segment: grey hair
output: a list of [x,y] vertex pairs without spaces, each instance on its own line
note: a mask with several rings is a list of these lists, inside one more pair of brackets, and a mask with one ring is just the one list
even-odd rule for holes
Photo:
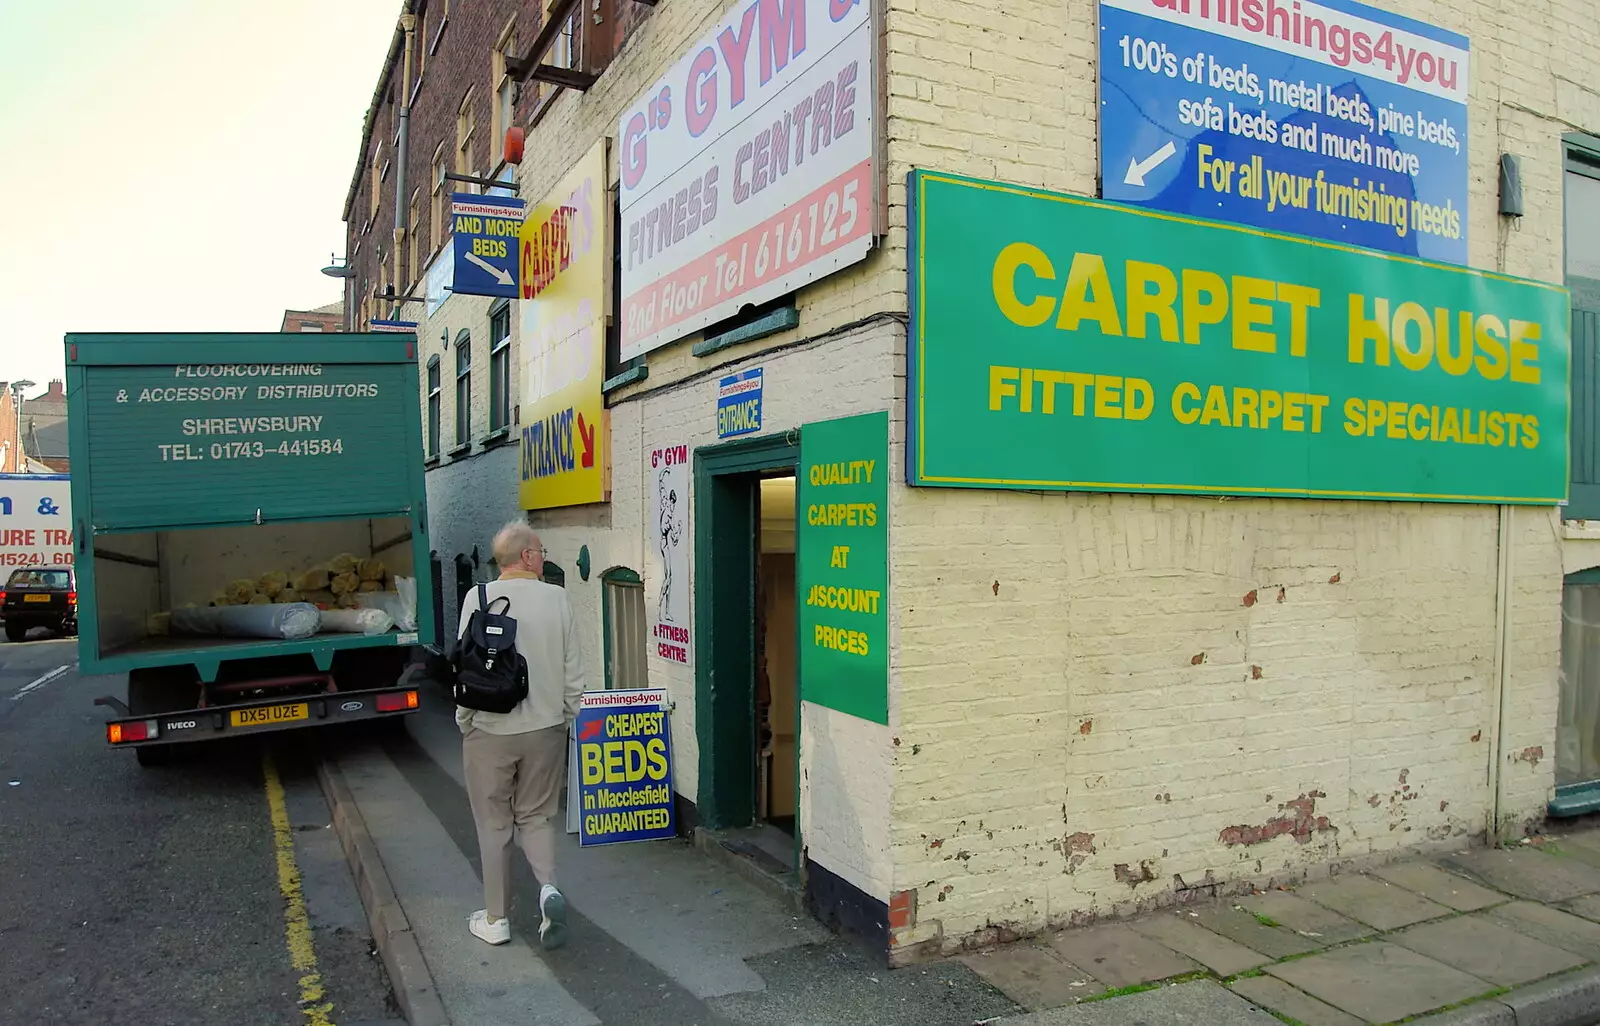
[[539,536],[525,520],[513,520],[504,525],[496,534],[492,543],[492,549],[495,560],[500,567],[514,566],[520,564],[523,550],[541,546]]

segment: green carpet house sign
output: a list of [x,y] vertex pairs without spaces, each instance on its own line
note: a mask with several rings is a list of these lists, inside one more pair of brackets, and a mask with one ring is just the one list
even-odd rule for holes
[[1329,242],[996,183],[918,171],[911,177],[911,345],[908,483],[927,486],[1541,504],[1559,504],[1567,497],[1570,334],[1567,290],[1555,285]]
[[801,699],[878,723],[887,723],[888,647],[888,416],[886,412],[803,425],[801,433],[797,518]]

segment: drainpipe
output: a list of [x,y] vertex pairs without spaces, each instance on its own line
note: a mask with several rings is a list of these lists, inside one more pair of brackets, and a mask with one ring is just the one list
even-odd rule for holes
[[[403,256],[398,249],[409,228],[409,200],[406,194],[411,81],[410,72],[412,62],[416,16],[408,12],[400,16],[400,28],[406,33],[402,61],[402,76],[396,161],[395,223],[394,242],[396,249],[395,267],[402,266]],[[398,320],[402,304],[397,301],[392,305],[391,316]],[[396,281],[393,286],[397,294],[406,294],[404,282]]]
[[1489,842],[1496,847],[1501,846],[1501,779],[1504,762],[1507,702],[1510,679],[1510,606],[1514,573],[1513,546],[1514,507],[1502,504],[1499,508],[1495,641],[1497,672],[1494,686],[1496,718],[1489,773],[1489,783],[1491,791],[1491,815],[1488,827]]

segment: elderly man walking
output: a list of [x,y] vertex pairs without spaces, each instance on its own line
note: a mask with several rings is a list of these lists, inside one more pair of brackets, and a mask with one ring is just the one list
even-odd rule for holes
[[[516,620],[516,649],[528,663],[528,696],[507,714],[456,707],[456,720],[464,736],[463,757],[467,788],[480,844],[485,907],[470,916],[469,931],[485,942],[498,945],[509,941],[508,900],[513,829],[540,885],[540,942],[545,949],[559,948],[566,940],[566,903],[556,883],[554,818],[565,777],[568,728],[574,719],[585,683],[573,617],[564,589],[542,581],[543,550],[539,537],[526,522],[513,521],[500,530],[493,541],[493,554],[501,570],[499,579],[486,586],[488,600],[499,610],[498,598],[510,600],[508,614]],[[470,590],[461,609],[459,635],[465,635],[472,614],[479,609],[479,589]]]

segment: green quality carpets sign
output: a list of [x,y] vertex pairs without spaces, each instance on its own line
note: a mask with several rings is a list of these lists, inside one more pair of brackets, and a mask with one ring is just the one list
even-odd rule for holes
[[797,568],[799,596],[801,698],[876,723],[887,723],[888,643],[888,416],[886,412],[802,425],[797,507]]
[[1556,286],[1348,246],[1019,187],[916,171],[911,175],[911,330],[909,483],[922,486],[1150,492],[1541,504],[1564,502],[1568,483],[1569,308],[1566,290]]

